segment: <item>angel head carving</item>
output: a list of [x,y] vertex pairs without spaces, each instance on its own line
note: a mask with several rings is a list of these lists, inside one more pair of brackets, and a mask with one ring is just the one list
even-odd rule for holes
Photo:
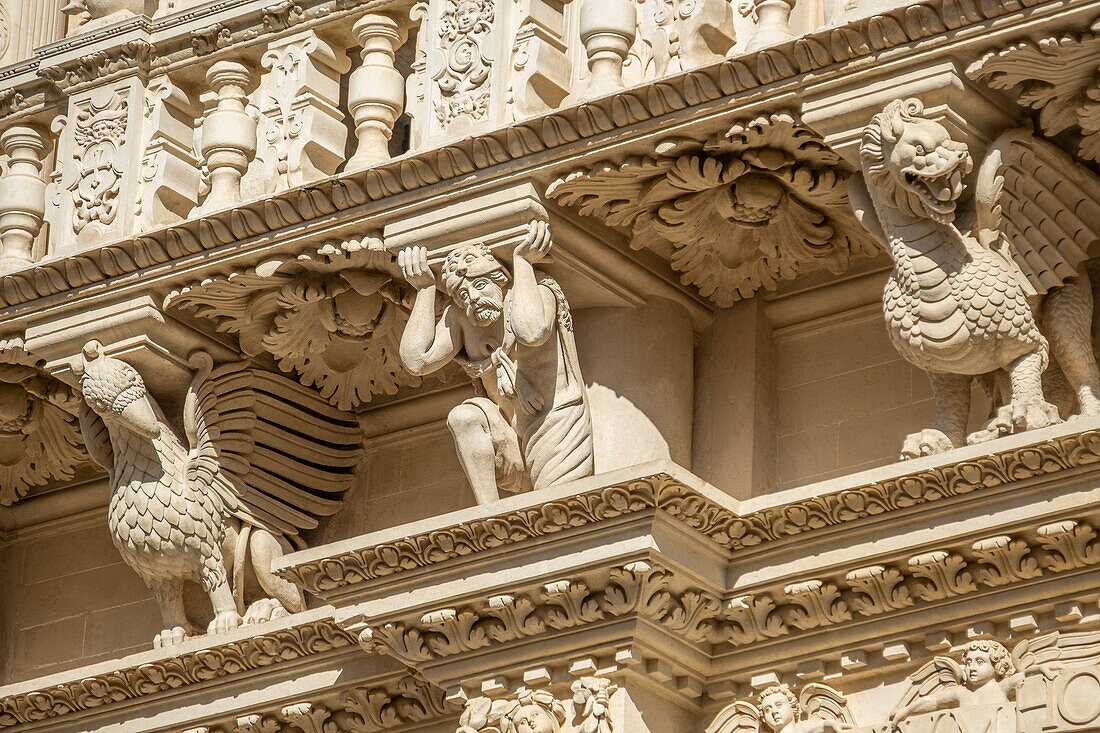
[[547,690],[521,690],[514,699],[493,700],[483,697],[469,700],[461,717],[457,733],[561,733],[567,718],[566,707]]
[[854,720],[847,706],[846,698],[838,691],[826,685],[813,683],[805,685],[798,697],[788,684],[771,685],[760,693],[755,704],[744,700],[735,702],[720,712],[710,726],[705,733],[761,733],[761,721],[774,733],[832,733],[854,727]]
[[863,132],[860,153],[869,183],[889,193],[897,208],[914,216],[931,218],[942,223],[950,222],[954,217],[957,200],[964,190],[963,177],[969,173],[973,165],[966,144],[952,140],[947,129],[938,122],[923,117],[923,105],[918,99],[894,100],[880,113],[876,114]]
[[1001,643],[991,640],[976,640],[968,643],[963,652],[963,668],[965,677],[964,681],[968,686],[975,687],[986,683],[994,679],[1001,680],[1016,673],[1016,669],[1009,651]]
[[149,438],[157,438],[161,432],[161,425],[148,398],[144,381],[136,369],[123,361],[106,356],[99,342],[93,340],[84,345],[79,380],[81,392],[89,407],[100,417],[109,422],[120,422],[134,432]]

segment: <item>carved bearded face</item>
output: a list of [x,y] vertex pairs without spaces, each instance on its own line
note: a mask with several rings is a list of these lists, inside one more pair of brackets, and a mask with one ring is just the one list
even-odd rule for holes
[[486,327],[496,322],[503,315],[505,293],[501,284],[492,275],[486,275],[466,280],[455,290],[454,297],[457,303],[465,310],[468,317],[479,326]]
[[761,710],[764,720],[773,731],[779,731],[794,721],[795,713],[790,701],[786,695],[779,692],[775,692],[764,697],[761,701]]
[[560,733],[560,728],[554,716],[540,705],[534,704],[528,704],[521,707],[510,717],[516,733]]

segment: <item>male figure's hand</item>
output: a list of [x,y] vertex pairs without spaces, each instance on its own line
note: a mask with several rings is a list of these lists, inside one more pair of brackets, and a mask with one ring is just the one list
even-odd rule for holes
[[525,240],[515,247],[514,256],[525,260],[529,263],[534,264],[546,258],[552,247],[552,241],[548,222],[536,220],[530,222]]
[[398,253],[398,263],[405,278],[411,286],[417,290],[422,290],[436,285],[436,279],[428,263],[426,248],[421,246],[413,246]]

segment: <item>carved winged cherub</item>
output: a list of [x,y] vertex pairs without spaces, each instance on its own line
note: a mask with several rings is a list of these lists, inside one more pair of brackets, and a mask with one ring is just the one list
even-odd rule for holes
[[[337,511],[341,493],[350,485],[362,445],[357,424],[308,390],[286,379],[239,362],[214,368],[210,356],[200,352],[191,359],[197,371],[184,400],[183,440],[149,392],[135,367],[105,354],[98,341],[86,344],[77,370],[84,402],[80,411],[81,428],[91,457],[109,470],[111,490],[108,521],[113,540],[127,564],[139,574],[158,600],[165,627],[154,639],[155,648],[180,643],[194,631],[183,606],[183,585],[190,580],[202,584],[215,610],[207,633],[220,632],[305,609],[304,598],[294,585],[272,574],[272,560],[292,549],[291,540],[303,547],[298,531],[317,526],[316,518]],[[258,585],[268,596],[245,607],[245,587]]]
[[722,710],[704,733],[760,733],[762,719],[773,733],[834,733],[854,727],[854,720],[847,706],[847,698],[831,687],[818,683],[811,683],[804,686],[798,697],[787,684],[774,685],[767,688],[757,697],[757,705],[747,701],[737,701]]
[[475,698],[468,701],[460,719],[456,733],[562,733],[567,717],[565,706],[548,691],[524,689],[513,699],[492,700],[486,697]]
[[[1084,263],[1100,234],[1100,182],[1054,146],[1020,130],[1006,133],[993,142],[976,176],[974,223],[965,222],[956,208],[972,165],[966,145],[952,140],[945,127],[924,117],[919,100],[892,101],[863,131],[860,153],[863,182],[854,176],[849,195],[858,217],[891,254],[895,265],[882,297],[890,339],[904,358],[928,373],[938,410],[933,426],[906,437],[902,457],[926,455],[1059,421],[1059,410],[1044,397],[1042,379],[1051,353],[1073,394],[1065,399],[1063,414],[1100,415],[1100,379],[1091,341],[1092,291]],[[991,381],[998,410],[980,431],[966,436],[972,379],[984,375],[986,387]]]
[[964,706],[994,706],[1006,703],[1015,698],[1016,689],[1024,679],[1024,668],[1033,666],[1050,679],[1063,665],[1058,661],[1059,651],[1051,642],[1044,646],[1043,641],[1058,638],[1049,636],[1022,642],[1013,654],[999,642],[991,640],[973,640],[963,648],[961,665],[949,657],[936,657],[909,676],[910,687],[890,714],[889,722],[894,726],[911,715]]

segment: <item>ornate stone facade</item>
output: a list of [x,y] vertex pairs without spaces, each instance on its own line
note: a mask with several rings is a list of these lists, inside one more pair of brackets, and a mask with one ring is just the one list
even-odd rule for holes
[[14,732],[255,733],[1077,733],[1100,730],[1100,402],[1094,288],[1100,268],[1100,2],[1030,0],[759,0],[0,0],[0,650],[0,728]]

